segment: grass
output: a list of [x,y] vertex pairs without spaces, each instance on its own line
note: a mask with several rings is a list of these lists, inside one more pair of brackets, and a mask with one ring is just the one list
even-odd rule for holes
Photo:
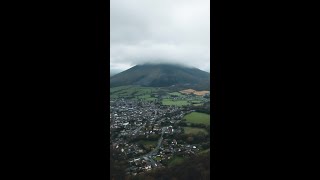
[[146,99],[151,97],[151,95],[150,94],[146,94],[144,95],[138,96],[139,99]]
[[187,120],[185,121],[196,124],[201,124],[210,125],[210,115],[208,114],[196,112],[191,112],[193,113],[188,114],[185,116],[183,117]]
[[175,100],[170,96],[178,96],[179,98],[183,97],[187,97],[179,92],[174,92],[168,93],[166,89],[163,89],[151,87],[144,87],[133,85],[131,86],[122,86],[118,87],[110,88],[110,98],[113,99],[122,98],[137,99],[135,100],[140,99],[144,101],[154,101],[158,99],[150,96],[154,93],[156,94],[160,92],[167,94],[166,95],[164,99],[163,97],[162,104],[165,105],[180,106],[184,106],[188,105],[192,103],[196,106],[200,106],[202,102],[200,99],[179,100]]
[[175,156],[171,159],[170,160],[168,164],[168,167],[172,167],[176,165],[181,164],[185,159],[182,157],[179,156]]
[[151,93],[156,92],[157,92],[157,89],[152,87],[148,87],[132,86],[122,86],[118,87],[110,88],[110,97],[112,98],[129,97],[137,97],[141,99],[147,99],[151,97]]
[[202,101],[198,100],[194,100],[192,101],[191,102],[191,103],[196,104],[202,103]]
[[163,99],[162,102],[163,105],[167,105],[180,106],[185,106],[189,104],[186,100],[177,100],[167,99]]
[[173,92],[171,93],[167,93],[170,95],[182,97],[186,96],[184,95],[179,92]]
[[158,98],[151,97],[151,95],[149,94],[144,94],[146,95],[139,96],[138,95],[136,99],[140,99],[146,101],[154,101]]
[[189,127],[183,127],[184,129],[184,133],[187,134],[198,134],[200,132],[204,132],[202,133],[208,134],[208,133],[205,129],[201,128]]
[[151,98],[147,98],[144,100],[149,101],[154,101],[158,98],[154,98],[150,97]]
[[123,90],[128,89],[134,87],[132,86],[122,86],[118,87],[110,88],[110,93],[112,93]]

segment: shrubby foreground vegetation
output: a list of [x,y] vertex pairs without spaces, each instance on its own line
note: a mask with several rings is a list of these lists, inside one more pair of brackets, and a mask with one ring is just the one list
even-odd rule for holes
[[210,150],[202,153],[197,156],[188,158],[181,163],[167,168],[156,169],[136,176],[126,176],[122,166],[121,162],[116,162],[118,163],[112,162],[110,163],[111,167],[111,172],[110,179],[115,180],[201,180],[210,179],[210,161],[207,160],[210,159]]

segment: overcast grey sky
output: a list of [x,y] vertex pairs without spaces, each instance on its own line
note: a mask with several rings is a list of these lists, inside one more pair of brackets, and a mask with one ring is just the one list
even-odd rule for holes
[[209,72],[210,68],[210,0],[111,0],[110,5],[110,49],[110,65],[111,71],[123,71],[135,65],[149,62],[158,63],[163,62],[168,63],[172,62],[196,67]]

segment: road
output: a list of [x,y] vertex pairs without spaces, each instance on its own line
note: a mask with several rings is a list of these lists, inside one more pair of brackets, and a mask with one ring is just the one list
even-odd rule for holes
[[160,147],[163,140],[163,135],[167,127],[163,127],[162,129],[162,133],[160,139],[158,141],[157,147],[152,150],[152,151],[145,155],[145,156],[149,156],[156,155]]
[[131,133],[132,135],[135,134],[136,135],[141,129],[141,128],[145,127],[146,123],[136,129]]
[[157,155],[159,149],[163,140],[163,135],[167,127],[163,127],[162,129],[162,133],[160,139],[158,141],[157,147],[153,149],[153,150],[146,154],[140,157],[141,158],[145,158],[143,159],[150,160],[153,168],[154,167],[156,166],[156,163],[152,158],[153,155]]

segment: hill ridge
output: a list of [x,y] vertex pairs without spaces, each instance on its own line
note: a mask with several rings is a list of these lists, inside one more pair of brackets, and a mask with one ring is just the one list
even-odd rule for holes
[[130,68],[122,72],[110,77],[110,86],[112,87],[128,85],[137,85],[155,87],[165,87],[176,86],[186,88],[192,88],[198,90],[210,90],[210,73],[206,72],[194,67],[189,67],[181,65],[167,64],[141,64]]

